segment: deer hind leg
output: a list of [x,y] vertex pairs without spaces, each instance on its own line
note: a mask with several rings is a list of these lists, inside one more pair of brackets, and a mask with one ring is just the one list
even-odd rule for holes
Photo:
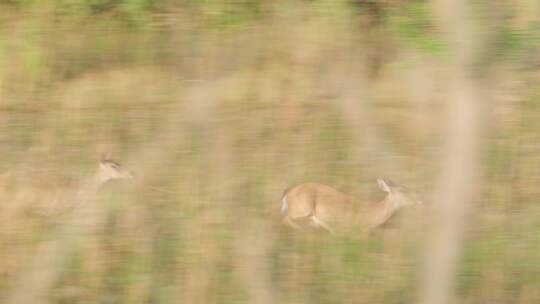
[[301,226],[294,222],[289,216],[285,216],[283,219],[283,222],[293,228],[299,230],[304,230]]
[[334,230],[326,223],[317,217],[318,216],[312,215],[310,218],[311,220],[316,226],[321,227],[326,230],[332,234],[334,234]]

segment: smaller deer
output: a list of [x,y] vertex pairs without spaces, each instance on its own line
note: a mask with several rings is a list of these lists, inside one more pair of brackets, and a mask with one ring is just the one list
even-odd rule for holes
[[334,227],[353,227],[359,225],[368,232],[382,225],[403,207],[419,204],[422,202],[415,198],[414,194],[405,187],[386,179],[378,178],[377,182],[381,190],[387,193],[382,201],[372,204],[362,204],[354,197],[345,194],[329,186],[318,183],[304,183],[285,190],[282,199],[281,212],[285,223],[297,229],[303,229],[297,222],[302,219],[307,219],[313,226],[322,228],[334,234]]
[[0,207],[0,211],[6,209],[11,209],[15,212],[26,210],[32,214],[43,215],[47,216],[63,212],[88,196],[97,193],[104,184],[111,180],[122,179],[133,179],[132,173],[111,159],[109,155],[103,155],[99,161],[93,174],[78,182],[74,182],[58,176],[51,170],[40,171],[32,169],[15,170],[10,172],[4,173],[0,178],[0,195],[4,202]]
[[[62,266],[80,245],[85,236],[93,235],[93,230],[104,223],[105,213],[99,211],[98,204],[94,204],[96,194],[104,184],[111,180],[124,179],[133,179],[131,172],[110,159],[109,155],[103,155],[94,173],[75,185],[64,186],[59,189],[53,185],[42,185],[36,188],[29,187],[28,183],[22,184],[18,192],[33,194],[30,207],[35,210],[36,204],[42,203],[54,207],[61,207],[63,216],[59,222],[55,219],[55,237],[38,244],[33,257],[21,272],[15,273],[17,282],[13,284],[14,288],[5,302],[10,303],[32,303],[39,302],[51,290],[61,274]],[[52,208],[46,208],[42,214],[46,216],[53,215],[48,211]],[[33,221],[27,221],[23,219],[22,224],[32,223]],[[4,212],[0,212],[0,216],[6,216]],[[0,228],[0,237],[3,237],[2,230]],[[62,197],[58,197],[55,193],[60,193]],[[3,224],[2,218],[0,217],[0,224]],[[21,236],[16,234],[15,239]],[[64,208],[67,204],[69,208]]]

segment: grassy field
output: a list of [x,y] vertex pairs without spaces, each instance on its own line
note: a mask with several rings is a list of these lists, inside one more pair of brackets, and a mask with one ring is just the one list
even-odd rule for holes
[[[383,26],[368,27],[374,22],[342,1],[246,1],[242,2],[188,1],[180,5],[162,1],[42,1],[0,1],[0,9],[0,235],[0,302],[24,303],[411,303],[417,300],[425,252],[425,240],[432,224],[435,180],[440,172],[444,140],[445,98],[449,89],[447,51],[431,27],[426,3],[390,7]],[[534,4],[519,0],[521,6],[507,20],[512,28],[502,34],[506,55],[493,54],[483,82],[488,120],[482,148],[482,182],[469,224],[458,278],[457,303],[536,303],[540,302],[540,210],[538,206],[540,169],[540,74],[534,60],[537,40],[528,26],[538,19],[525,8]],[[383,197],[375,182],[379,176],[391,178],[421,193],[425,206],[405,211],[370,238],[353,235],[333,236],[322,231],[298,232],[282,225],[279,211],[283,189],[305,181],[320,181],[371,202]],[[80,191],[82,181],[95,172],[101,152],[111,151],[114,159],[136,174],[134,181],[112,181],[96,194]],[[45,217],[37,208],[52,208],[59,212]],[[80,212],[72,212],[77,202],[83,202]]]

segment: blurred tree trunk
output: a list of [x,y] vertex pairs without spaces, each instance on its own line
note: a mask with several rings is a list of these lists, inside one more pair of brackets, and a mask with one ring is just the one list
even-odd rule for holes
[[432,233],[427,249],[426,271],[421,286],[420,303],[438,304],[451,303],[457,279],[458,267],[469,213],[473,202],[479,193],[480,187],[480,156],[482,125],[484,112],[481,108],[481,92],[479,74],[475,67],[482,44],[475,33],[474,21],[470,13],[471,8],[469,2],[462,0],[434,0],[433,5],[436,20],[439,24],[447,43],[449,59],[448,79],[451,93],[447,101],[446,141],[442,169],[434,199],[436,207],[432,223]]

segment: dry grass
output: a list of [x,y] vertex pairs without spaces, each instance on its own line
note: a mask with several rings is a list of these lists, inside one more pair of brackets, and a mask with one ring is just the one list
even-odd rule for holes
[[[396,53],[374,79],[367,74],[368,45],[361,39],[354,18],[322,14],[308,6],[299,5],[291,15],[280,11],[249,26],[222,30],[204,30],[184,19],[184,12],[171,13],[163,36],[143,32],[135,43],[138,34],[112,27],[106,38],[125,42],[109,45],[106,51],[91,51],[97,29],[52,25],[34,42],[36,55],[48,57],[34,69],[24,64],[32,59],[20,53],[24,40],[19,34],[32,26],[24,21],[12,22],[6,32],[22,41],[11,41],[6,53],[0,78],[0,150],[3,154],[0,196],[0,299],[2,303],[16,294],[35,295],[43,302],[220,303],[410,303],[416,299],[418,269],[423,259],[424,217],[429,215],[430,192],[440,167],[443,107],[441,97],[447,93],[446,68],[440,57],[416,51],[398,41],[391,41]],[[538,74],[505,68],[495,72],[491,101],[492,125],[485,149],[487,174],[467,240],[458,280],[460,301],[538,303],[540,238],[535,235],[540,223],[540,211],[536,208],[537,150],[538,87],[531,86]],[[283,227],[279,219],[280,195],[287,186],[306,181],[326,182],[345,192],[377,200],[375,179],[379,176],[390,177],[424,193],[429,207],[404,214],[372,239],[336,238],[323,233],[298,234]],[[116,159],[137,173],[136,184],[112,183],[87,200],[91,215],[80,217],[78,213],[67,213],[52,220],[22,212],[38,203],[49,204],[55,200],[40,194],[43,187],[68,197],[94,168],[99,154],[105,148],[113,151]],[[81,41],[54,41],[53,37],[78,32]],[[10,174],[24,172],[31,170],[12,184],[4,182]],[[31,270],[43,274],[25,282],[20,279]],[[55,247],[61,254],[42,255],[43,249]],[[125,54],[129,48],[135,49],[139,57]],[[37,176],[42,174],[47,184],[40,185]],[[54,264],[42,262],[60,256]],[[67,65],[58,54],[66,54]]]

